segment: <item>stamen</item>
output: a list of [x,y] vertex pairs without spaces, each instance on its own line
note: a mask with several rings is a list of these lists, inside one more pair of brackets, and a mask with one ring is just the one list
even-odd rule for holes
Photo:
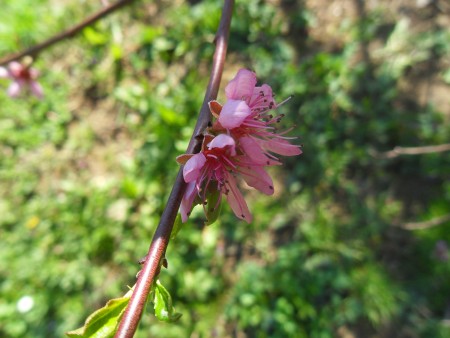
[[284,104],[288,101],[294,96],[292,95],[291,95],[276,106],[278,106],[278,107]]

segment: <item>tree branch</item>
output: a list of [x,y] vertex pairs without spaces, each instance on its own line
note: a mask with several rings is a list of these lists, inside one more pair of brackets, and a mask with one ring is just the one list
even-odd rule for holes
[[86,27],[92,24],[106,16],[111,13],[127,5],[131,4],[135,0],[119,0],[117,3],[109,5],[103,8],[97,12],[93,14],[80,23],[72,27],[67,30],[52,37],[41,43],[19,52],[9,55],[5,56],[0,59],[0,66],[16,60],[20,59],[25,56],[30,56],[34,58],[43,50],[65,39],[72,38]]
[[411,230],[425,229],[440,225],[442,224],[450,221],[450,214],[448,214],[443,216],[431,219],[432,220],[421,222],[412,222],[401,224],[400,227],[404,229]]
[[[117,332],[115,338],[129,338],[133,337],[136,330],[151,287],[158,273],[160,262],[163,257],[169,242],[170,236],[173,226],[186,186],[183,177],[181,167],[178,174],[159,224],[156,230],[146,258],[145,263],[140,273],[132,296],[125,312],[122,318]],[[216,48],[214,54],[212,68],[209,82],[197,122],[186,153],[199,153],[201,145],[201,136],[211,119],[208,102],[217,98],[225,60],[234,1],[235,0],[225,0],[220,23],[215,39]]]
[[398,146],[394,148],[394,149],[390,151],[384,152],[371,151],[371,155],[378,158],[393,158],[397,157],[401,155],[417,155],[424,154],[441,152],[450,151],[450,144],[443,144],[439,145],[428,146],[418,147],[402,147]]

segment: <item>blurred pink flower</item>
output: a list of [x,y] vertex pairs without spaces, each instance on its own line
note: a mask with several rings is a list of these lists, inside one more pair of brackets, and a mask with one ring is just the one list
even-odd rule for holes
[[276,161],[277,159],[271,153],[287,156],[293,156],[301,154],[302,152],[299,146],[291,144],[288,140],[293,138],[282,136],[290,130],[278,133],[274,125],[280,122],[284,115],[273,116],[269,112],[278,106],[274,101],[271,87],[266,84],[260,86],[256,86],[256,75],[252,72],[245,69],[241,69],[225,88],[227,100],[223,107],[215,101],[210,106],[212,113],[219,119],[214,126],[217,130],[224,129],[228,131],[231,136],[237,140],[237,147],[254,160],[258,159],[260,163],[265,162],[269,158]]
[[13,80],[7,91],[8,95],[11,97],[16,97],[20,95],[21,91],[25,88],[29,88],[34,95],[40,99],[43,97],[43,90],[40,84],[36,80],[39,74],[37,70],[33,68],[25,66],[18,62],[14,61],[9,63],[7,68],[3,67],[0,67],[0,78],[8,78]]

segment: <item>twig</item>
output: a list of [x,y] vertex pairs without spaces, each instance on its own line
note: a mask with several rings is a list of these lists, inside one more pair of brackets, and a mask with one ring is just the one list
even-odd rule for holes
[[450,221],[450,214],[448,214],[443,216],[431,219],[432,220],[421,222],[412,222],[401,224],[400,227],[409,230],[425,229],[440,225],[442,224]]
[[116,3],[103,8],[97,12],[93,14],[80,23],[72,27],[67,30],[52,37],[48,39],[43,42],[22,51],[9,55],[5,56],[0,59],[0,65],[4,65],[12,61],[18,60],[25,56],[30,56],[34,58],[43,50],[50,46],[59,42],[65,39],[72,38],[86,27],[92,24],[106,16],[111,13],[127,5],[131,4],[134,0],[120,0]]
[[[162,259],[168,245],[174,221],[180,205],[186,186],[182,173],[182,169],[180,169],[163,213],[149,249],[145,263],[140,273],[133,293],[129,303],[120,323],[118,330],[115,336],[117,338],[129,338],[133,337],[136,330],[151,287],[157,274]],[[200,151],[201,143],[201,136],[211,119],[208,104],[208,102],[217,98],[218,91],[223,70],[226,54],[234,0],[225,0],[220,23],[215,40],[216,47],[214,55],[211,73],[209,82],[194,132],[187,149],[187,153],[196,153]]]
[[394,158],[401,155],[416,155],[434,153],[450,151],[450,144],[443,144],[439,145],[428,146],[418,147],[404,147],[396,146],[393,150],[386,152],[377,152],[372,150],[371,153],[372,156],[380,158]]

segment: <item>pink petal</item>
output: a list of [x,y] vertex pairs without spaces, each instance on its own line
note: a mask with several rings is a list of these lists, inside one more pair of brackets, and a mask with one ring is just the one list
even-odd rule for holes
[[245,69],[240,69],[236,75],[228,84],[225,89],[226,96],[228,99],[239,100],[245,100],[248,98],[250,98],[253,93],[253,90],[257,82],[255,73]]
[[220,134],[217,136],[207,145],[209,150],[216,148],[221,148],[230,147],[230,152],[232,156],[236,156],[235,146],[235,142],[233,138],[228,135],[224,134]]
[[252,94],[251,98],[248,102],[248,104],[251,108],[255,108],[260,107],[268,109],[276,108],[276,105],[273,96],[272,88],[268,85],[264,84],[260,87],[255,87]]
[[39,71],[34,68],[30,68],[29,71],[30,78],[34,80],[39,76]]
[[266,164],[268,160],[268,158],[264,153],[259,144],[252,138],[248,136],[244,136],[239,139],[239,145],[247,157],[249,157],[251,161],[255,163],[256,164]]
[[243,196],[236,184],[235,178],[231,175],[227,175],[227,182],[226,186],[229,190],[227,194],[227,200],[231,208],[237,217],[244,220],[249,224],[252,220],[252,216],[250,212]]
[[4,67],[0,67],[0,78],[5,78],[9,77],[9,73],[7,69]]
[[192,208],[192,205],[197,193],[196,184],[196,182],[189,182],[187,186],[185,193],[182,200],[180,208],[180,212],[182,220],[183,223],[187,221],[190,212]]
[[247,117],[251,114],[251,110],[245,101],[237,100],[228,100],[224,105],[218,120],[223,127],[227,129],[232,129],[240,126]]
[[10,74],[14,77],[20,77],[20,74],[21,72],[25,67],[20,64],[19,62],[13,61],[8,64],[8,68],[10,72]]
[[251,167],[242,167],[238,170],[242,175],[243,178],[248,185],[254,188],[267,195],[271,195],[274,193],[273,182],[271,178],[263,168],[258,166]]
[[43,90],[41,85],[36,81],[31,81],[30,84],[30,88],[33,94],[40,99],[44,98],[43,97]]
[[292,156],[299,155],[303,152],[302,151],[299,146],[290,144],[289,142],[283,139],[279,138],[277,139],[273,139],[268,141],[266,140],[257,140],[258,143],[266,150],[278,154],[285,156]]
[[201,173],[201,169],[202,169],[206,161],[206,159],[202,152],[191,157],[186,163],[183,168],[183,174],[185,182],[189,183],[190,182],[197,180]]
[[13,81],[15,82],[12,82],[7,91],[8,95],[13,98],[18,96],[20,93],[23,86],[23,84],[18,81]]

